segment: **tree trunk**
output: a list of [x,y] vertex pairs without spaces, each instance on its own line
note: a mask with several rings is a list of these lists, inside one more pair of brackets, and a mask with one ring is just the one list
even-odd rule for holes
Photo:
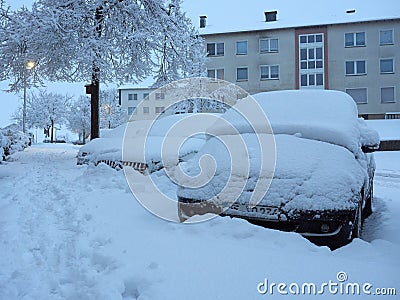
[[99,87],[100,85],[98,77],[99,69],[95,67],[94,66],[92,76],[91,97],[91,140],[97,138],[99,138]]
[[[93,62],[92,74],[91,93],[91,140],[99,137],[99,93],[100,81],[99,83],[100,68]],[[100,7],[96,8],[95,14],[95,18],[97,22],[96,31],[97,36],[100,38],[102,33],[103,9],[100,5]],[[96,53],[96,56],[100,57],[102,53]]]
[[51,124],[50,131],[51,129],[50,136],[51,134],[50,141],[52,144],[54,141],[54,122],[55,121],[51,120]]
[[83,144],[87,143],[86,142],[86,132],[87,131],[83,130],[83,134],[82,139]]

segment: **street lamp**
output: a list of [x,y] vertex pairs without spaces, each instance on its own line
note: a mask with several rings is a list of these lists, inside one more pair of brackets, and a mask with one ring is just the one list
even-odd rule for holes
[[23,112],[22,129],[25,134],[26,132],[26,114],[27,90],[26,92],[27,86],[27,70],[30,70],[34,68],[35,66],[35,62],[31,60],[28,60],[25,65],[23,76],[24,76],[23,89]]

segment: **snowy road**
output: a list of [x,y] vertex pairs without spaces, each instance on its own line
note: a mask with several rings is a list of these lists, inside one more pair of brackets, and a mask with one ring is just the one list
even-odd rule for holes
[[[369,299],[399,299],[397,295],[377,296],[377,288],[394,288],[400,293],[400,166],[400,152],[377,153],[377,170],[375,178],[375,212],[364,224],[363,240],[357,239],[347,246],[332,252],[325,247],[317,247],[298,235],[260,228],[241,220],[218,218],[201,224],[183,225],[166,222],[151,215],[136,202],[129,190],[122,172],[118,172],[105,166],[75,166],[76,147],[69,145],[37,145],[13,156],[13,161],[0,165],[0,299],[265,299],[288,298],[275,290],[260,294],[256,287],[267,278],[269,283],[299,284],[314,282],[318,289],[330,280],[338,282],[337,272],[346,272],[348,279],[341,283],[371,283]],[[339,291],[334,294],[325,289],[314,297],[322,299],[348,299],[352,297]],[[139,174],[137,188],[146,193],[146,186],[141,185]]]

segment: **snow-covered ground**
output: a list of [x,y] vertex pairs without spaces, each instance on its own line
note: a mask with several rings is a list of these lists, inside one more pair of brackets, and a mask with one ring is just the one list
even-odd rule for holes
[[[57,145],[39,144],[13,155],[12,161],[0,165],[0,299],[273,299],[291,297],[281,294],[273,284],[286,283],[286,289],[281,284],[281,290],[291,294],[299,286],[300,294],[303,283],[312,283],[325,293],[314,297],[322,299],[348,299],[354,297],[346,295],[345,284],[354,283],[361,285],[361,295],[356,299],[398,299],[399,296],[364,296],[362,288],[371,293],[379,292],[375,288],[394,288],[400,294],[400,198],[400,152],[376,152],[377,168],[375,179],[375,192],[374,213],[364,224],[363,239],[356,239],[351,244],[334,251],[314,245],[299,235],[261,228],[242,220],[217,217],[209,221],[197,224],[179,224],[164,221],[147,212],[134,198],[121,171],[116,171],[104,165],[95,166],[76,166],[77,147],[66,144]],[[141,181],[143,176],[138,173],[135,188],[145,194],[147,188]],[[334,293],[336,287],[336,295],[328,291],[329,280]],[[265,293],[266,278],[270,289]]]

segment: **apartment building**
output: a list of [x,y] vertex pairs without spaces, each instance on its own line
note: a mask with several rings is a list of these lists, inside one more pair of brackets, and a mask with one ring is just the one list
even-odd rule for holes
[[[218,81],[207,78],[187,80],[186,85],[181,81],[178,86],[172,85],[159,88],[145,88],[129,85],[124,85],[119,87],[119,103],[123,109],[127,112],[130,120],[152,120],[161,114],[167,115],[171,114],[188,113],[221,113],[236,103],[237,99],[247,96],[247,92],[235,86],[233,88],[230,83]],[[209,97],[199,97],[198,94],[201,89],[203,95],[210,95],[217,91],[222,92],[226,87],[228,94],[222,93],[218,93],[214,94],[215,98],[210,101]]]
[[[290,89],[330,89],[344,91],[351,95],[357,104],[360,115],[366,118],[400,118],[400,5],[395,12],[398,16],[367,18],[357,14],[355,9],[341,12],[344,18],[339,17],[318,21],[306,20],[290,22],[279,20],[279,11],[254,12],[253,18],[259,20],[254,27],[241,29],[233,26],[233,30],[219,29],[217,20],[209,20],[205,14],[200,17],[200,32],[205,40],[205,45],[208,55],[207,76],[232,81],[252,94],[267,91]],[[208,22],[213,25],[208,27]]]
[[[118,88],[119,92],[119,103],[127,112],[129,116],[135,119],[145,120],[146,119],[154,119],[156,115],[157,115],[163,111],[167,105],[165,102],[164,95],[161,93],[152,93],[156,90],[153,88],[140,88],[133,86],[126,85]],[[141,105],[140,105],[143,100],[145,102]]]

